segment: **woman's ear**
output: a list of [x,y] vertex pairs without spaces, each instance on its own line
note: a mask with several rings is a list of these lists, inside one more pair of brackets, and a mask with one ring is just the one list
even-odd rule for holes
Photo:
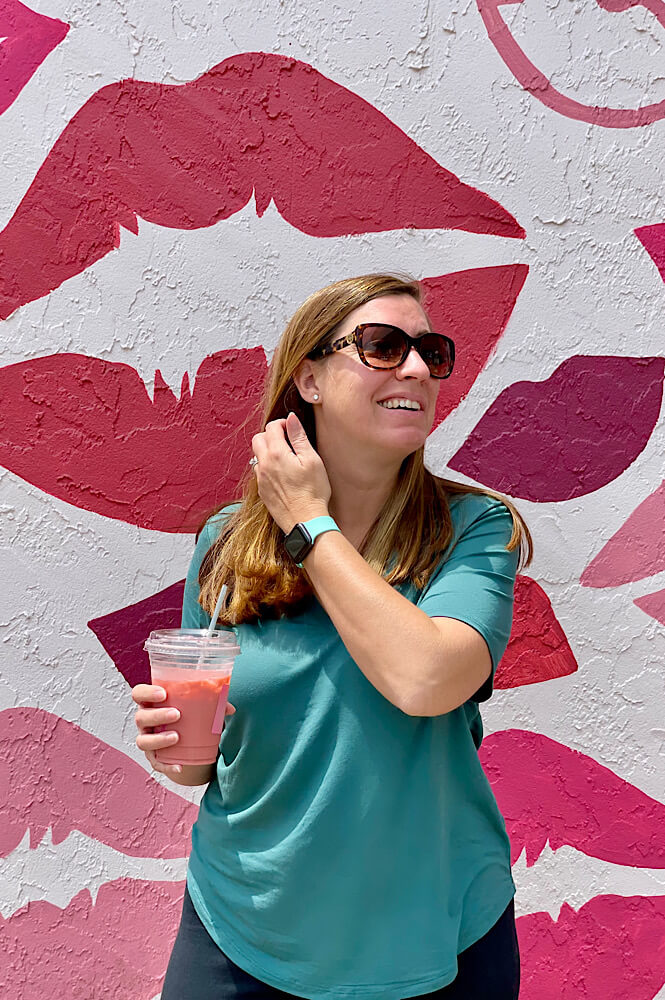
[[292,377],[300,395],[305,402],[313,403],[315,394],[321,395],[318,383],[318,374],[314,363],[309,359],[305,359],[297,368]]

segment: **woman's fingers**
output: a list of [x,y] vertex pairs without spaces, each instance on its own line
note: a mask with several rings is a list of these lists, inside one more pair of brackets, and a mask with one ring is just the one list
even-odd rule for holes
[[166,692],[163,688],[156,685],[138,684],[132,690],[132,699],[138,704],[146,703],[161,702],[166,699]]
[[182,766],[180,765],[165,764],[157,759],[153,751],[147,751],[146,756],[153,769],[169,777],[182,773]]
[[164,732],[156,733],[140,732],[136,739],[136,745],[144,752],[153,751],[175,745],[179,739],[179,735],[175,732]]
[[167,725],[174,723],[180,718],[180,714],[179,710],[173,707],[167,707],[159,709],[140,707],[135,713],[135,720],[137,727],[140,731],[150,729],[156,726]]

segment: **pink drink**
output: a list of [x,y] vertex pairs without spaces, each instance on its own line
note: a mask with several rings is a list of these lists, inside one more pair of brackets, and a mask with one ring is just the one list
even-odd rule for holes
[[159,707],[176,707],[182,715],[177,722],[159,727],[154,731],[177,731],[180,738],[174,746],[157,750],[154,755],[160,762],[170,764],[206,764],[215,762],[224,720],[233,663],[239,650],[232,632],[216,632],[209,638],[204,630],[173,629],[153,632],[145,644],[150,656],[152,683],[165,688],[167,698]]

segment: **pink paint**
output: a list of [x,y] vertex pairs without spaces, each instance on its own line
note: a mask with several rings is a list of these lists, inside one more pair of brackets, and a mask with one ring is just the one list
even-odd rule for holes
[[180,627],[185,580],[181,580],[141,601],[92,620],[87,623],[131,688],[140,683],[150,683],[151,673],[148,655],[144,648],[145,641],[152,631]]
[[665,590],[661,590],[634,600],[635,605],[660,623],[665,625]]
[[0,759],[2,786],[0,805],[0,856],[6,856],[20,843],[26,831],[30,830],[30,846],[37,847],[50,827],[54,844],[61,843],[74,829],[130,856],[169,858],[186,856],[189,852],[191,827],[197,812],[196,807],[155,782],[139,764],[89,733],[57,716],[37,708],[15,708],[0,712]]
[[176,745],[155,752],[157,757],[162,763],[177,764],[212,764],[216,759],[228,696],[230,675],[228,670],[221,671],[213,670],[198,671],[162,663],[159,668],[153,667],[151,680],[166,690],[167,698],[161,705],[179,708],[182,717],[176,722],[157,729],[177,732],[180,738]]
[[461,448],[448,463],[450,467],[500,492],[538,502],[564,501],[596,491],[621,475],[644,449],[659,418],[665,362],[661,357],[574,356],[562,363],[549,378],[541,382],[516,382],[501,393],[483,416]]
[[91,97],[65,128],[0,237],[0,318],[6,318],[17,308],[48,293],[120,246],[120,227],[138,233],[138,217],[170,228],[189,229],[211,226],[241,210],[254,195],[259,216],[272,200],[285,220],[305,233],[320,237],[408,228],[446,228],[520,238],[526,234],[513,217],[487,195],[466,185],[439,164],[373,106],[303,63],[277,54],[247,53],[231,57],[194,81],[179,86],[129,80],[107,85]]
[[635,230],[635,234],[651,257],[656,265],[662,278],[665,282],[665,223],[660,223],[652,225],[640,227]]
[[507,649],[497,667],[494,685],[497,689],[511,688],[544,681],[571,674],[579,668],[562,627],[557,619],[548,596],[536,581],[523,575],[518,575],[515,582],[513,627]]
[[[617,108],[587,105],[567,97],[554,87],[548,79],[527,57],[514,38],[498,9],[505,4],[523,3],[523,0],[477,0],[477,4],[488,34],[498,53],[510,71],[525,90],[552,110],[572,119],[610,128],[628,128],[649,125],[665,117],[665,100],[635,108]],[[623,0],[596,0],[600,6],[611,12],[622,11],[631,6],[645,6],[665,27],[665,4],[660,0],[636,0],[630,3]]]
[[0,0],[0,36],[3,40],[0,44],[0,114],[4,113],[14,101],[40,65],[57,45],[62,41],[69,30],[69,24],[37,13],[16,0]]
[[445,388],[438,396],[433,430],[447,417],[467,395],[476,379],[494,353],[498,342],[506,327],[528,273],[528,266],[520,264],[470,269],[422,279],[423,303],[430,317],[433,329],[451,336],[458,345],[454,374],[443,384]]
[[648,897],[599,895],[576,911],[565,903],[556,921],[547,913],[528,914],[516,920],[522,965],[520,1000],[653,1000],[665,981],[665,896]]
[[603,547],[585,569],[580,578],[581,585],[588,587],[614,587],[646,578],[665,570],[665,479],[654,492],[637,506],[624,523]]
[[0,463],[32,484],[76,506],[147,528],[170,532],[194,532],[217,503],[234,495],[251,453],[251,438],[259,426],[253,421],[242,427],[260,400],[266,372],[265,352],[260,348],[220,351],[203,360],[198,370],[192,392],[185,374],[179,400],[156,372],[154,400],[150,398],[143,382],[131,366],[75,354],[58,354],[0,368],[0,396],[3,401],[3,422],[0,440]]
[[45,995],[61,1000],[150,1000],[160,989],[179,921],[185,882],[162,882],[121,879],[102,886],[93,905],[89,890],[82,890],[64,910],[45,901],[33,901],[6,920],[0,919],[0,991],[3,1000],[44,1000]]
[[554,741],[541,734],[522,730],[504,730],[487,736],[479,751],[482,764],[495,795],[510,837],[513,863],[525,849],[527,866],[533,865],[548,842],[553,851],[567,844],[587,855],[616,864],[659,869],[665,868],[665,805],[653,799],[590,757]]

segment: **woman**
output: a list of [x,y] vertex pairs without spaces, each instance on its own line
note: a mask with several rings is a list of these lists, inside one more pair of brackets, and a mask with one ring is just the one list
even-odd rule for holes
[[530,561],[531,539],[513,506],[495,494],[437,478],[423,467],[423,446],[432,427],[438,391],[453,369],[454,343],[431,330],[416,283],[385,274],[338,282],[311,296],[291,318],[273,358],[264,403],[263,432],[256,435],[242,500],[209,520],[199,538],[185,588],[183,627],[205,627],[223,582],[230,588],[221,623],[236,626],[241,648],[230,687],[235,710],[222,735],[218,765],[170,767],[156,763],[153,750],[177,742],[177,734],[153,733],[152,727],[172,721],[174,711],[156,708],[165,693],[154,685],[136,687],[138,743],[155,767],[182,785],[208,784],[195,827],[182,920],[164,983],[163,1000],[256,997],[398,1000],[425,995],[455,1000],[511,1000],[518,995],[519,965],[512,900],[514,892],[506,831],[477,755],[483,731],[477,703],[490,697],[494,672],[509,638],[515,575],[522,542]]

